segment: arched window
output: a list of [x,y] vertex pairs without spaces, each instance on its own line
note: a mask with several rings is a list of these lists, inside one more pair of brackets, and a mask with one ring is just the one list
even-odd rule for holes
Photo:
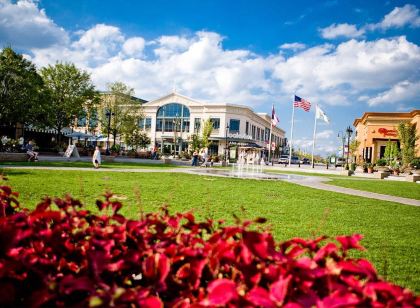
[[167,132],[171,132],[175,131],[182,132],[189,132],[190,122],[190,112],[188,107],[184,105],[176,103],[169,103],[159,108],[157,112],[156,123],[156,131]]

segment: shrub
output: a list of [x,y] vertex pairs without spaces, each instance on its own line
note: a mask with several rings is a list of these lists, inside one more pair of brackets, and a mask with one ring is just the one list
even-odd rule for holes
[[415,169],[420,169],[420,157],[416,158],[415,158],[411,161],[410,166],[414,168]]
[[386,166],[387,164],[387,160],[383,158],[381,158],[380,160],[379,158],[376,162],[376,165],[379,166]]
[[[171,215],[165,207],[161,212],[143,215],[137,220],[130,220],[119,214],[122,204],[112,200],[112,194],[106,193],[104,201],[96,201],[101,214],[96,215],[85,209],[79,201],[67,196],[62,199],[45,198],[33,211],[21,209],[14,193],[9,187],[1,186],[0,194],[0,306],[67,306],[117,306],[160,307],[221,306],[275,307],[289,304],[289,307],[314,306],[324,307],[339,306],[420,306],[420,299],[407,290],[380,279],[372,265],[366,260],[348,257],[349,250],[364,248],[360,245],[361,235],[339,236],[332,240],[324,237],[308,240],[297,238],[276,244],[271,234],[265,231],[258,232],[249,229],[250,222],[243,222],[233,226],[226,226],[220,221],[197,222],[193,214],[189,213]],[[262,223],[265,219],[257,219],[255,223]]]

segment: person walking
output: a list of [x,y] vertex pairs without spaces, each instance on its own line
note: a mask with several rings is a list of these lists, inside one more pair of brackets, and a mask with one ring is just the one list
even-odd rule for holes
[[193,166],[198,166],[198,153],[199,152],[195,151],[193,152],[192,165]]
[[98,169],[100,167],[101,161],[101,154],[98,146],[96,146],[95,149],[92,159],[92,163],[93,163],[95,169]]
[[202,161],[203,161],[202,166],[206,166],[207,168],[207,154],[205,150],[206,149],[202,149],[201,153],[201,157]]

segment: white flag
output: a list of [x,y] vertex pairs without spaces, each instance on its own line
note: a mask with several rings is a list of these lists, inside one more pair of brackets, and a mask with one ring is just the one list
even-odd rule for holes
[[316,117],[317,119],[321,119],[327,123],[329,123],[329,119],[323,110],[317,105],[316,108]]

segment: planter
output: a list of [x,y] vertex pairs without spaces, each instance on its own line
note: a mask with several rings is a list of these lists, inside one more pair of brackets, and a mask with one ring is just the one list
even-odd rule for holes
[[371,174],[372,172],[373,174],[373,168],[367,168],[367,172]]
[[420,176],[420,169],[413,169],[412,172],[413,176],[414,175]]
[[14,153],[4,152],[0,152],[0,161],[9,162],[27,161],[28,157],[29,156],[25,153]]
[[393,174],[394,176],[398,176],[400,172],[398,171],[400,170],[393,170]]

